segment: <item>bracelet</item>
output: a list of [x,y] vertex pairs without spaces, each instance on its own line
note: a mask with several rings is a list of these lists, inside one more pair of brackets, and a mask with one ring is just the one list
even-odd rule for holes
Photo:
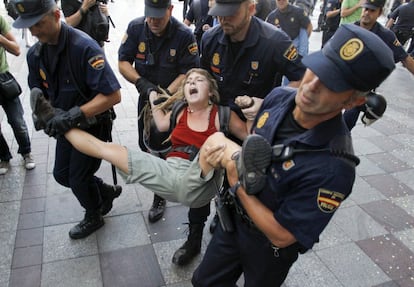
[[87,14],[88,10],[84,11],[86,10],[82,9],[82,7],[78,10],[80,11],[80,15],[83,17]]

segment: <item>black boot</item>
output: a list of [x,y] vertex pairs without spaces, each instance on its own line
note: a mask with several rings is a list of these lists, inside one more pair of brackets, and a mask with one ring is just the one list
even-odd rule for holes
[[73,239],[79,239],[87,237],[89,235],[104,225],[104,221],[102,216],[99,210],[97,211],[92,211],[94,212],[88,211],[90,212],[86,211],[84,219],[79,223],[70,229],[69,233],[69,237]]
[[183,266],[189,263],[194,257],[200,253],[201,249],[201,244],[204,224],[193,224],[189,223],[189,234],[187,240],[174,254],[172,260],[173,263],[180,266]]
[[122,191],[122,187],[118,185],[110,185],[103,182],[102,181],[102,185],[99,186],[100,190],[101,198],[102,196],[101,212],[102,216],[106,215],[112,208],[114,199],[120,196],[120,195]]
[[166,204],[166,200],[159,196],[155,194],[154,195],[153,203],[148,215],[149,222],[153,223],[161,219],[164,213]]

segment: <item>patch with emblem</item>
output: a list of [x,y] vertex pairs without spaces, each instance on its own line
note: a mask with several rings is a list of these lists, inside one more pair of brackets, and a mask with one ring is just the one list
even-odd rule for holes
[[193,42],[195,43],[193,43],[188,46],[188,51],[191,53],[189,54],[196,55],[197,55],[198,51],[198,48],[197,43]]
[[140,53],[144,53],[146,50],[146,46],[145,42],[140,42],[138,46],[138,50]]
[[214,53],[212,59],[213,66],[214,65],[216,66],[220,64],[220,55],[218,53]]
[[126,33],[125,33],[121,41],[121,44],[124,44],[128,38],[128,34]]
[[169,53],[171,57],[175,57],[176,55],[176,49],[170,49],[170,53]]
[[342,60],[348,61],[352,60],[358,56],[363,50],[364,49],[364,45],[362,41],[357,38],[353,38],[349,40],[340,48],[340,56]]
[[293,17],[291,17],[290,20],[290,22],[293,22],[291,23],[295,22],[295,18]]
[[283,56],[290,61],[296,60],[298,57],[298,52],[296,47],[292,44],[291,44],[289,48],[284,52]]
[[105,66],[105,59],[103,55],[101,54],[90,58],[88,61],[89,65],[94,69],[96,70],[100,70],[104,68]]
[[275,18],[274,23],[275,26],[279,26],[279,19],[277,18]]
[[257,70],[259,66],[259,62],[257,61],[252,61],[251,64],[251,69],[253,70]]
[[39,69],[39,73],[42,80],[46,80],[46,76],[45,72],[41,69]]
[[269,112],[266,112],[262,114],[259,118],[257,122],[257,123],[256,127],[258,128],[262,128],[266,122],[269,117]]
[[345,197],[344,194],[338,192],[332,191],[326,189],[320,188],[318,192],[317,203],[318,207],[322,212],[327,213],[332,213],[338,208]]
[[291,159],[290,160],[284,161],[282,165],[283,170],[287,171],[291,169],[291,168],[295,166],[295,162]]

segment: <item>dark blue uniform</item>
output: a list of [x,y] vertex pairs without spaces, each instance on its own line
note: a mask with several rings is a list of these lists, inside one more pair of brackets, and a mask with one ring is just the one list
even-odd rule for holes
[[204,26],[203,25],[207,24],[212,27],[213,25],[213,17],[209,15],[208,14],[209,9],[208,4],[208,0],[193,0],[187,13],[185,17],[190,22],[195,24],[194,32],[198,45],[200,45],[201,39],[204,32],[202,28]]
[[414,34],[414,1],[412,0],[408,3],[400,6],[389,15],[389,19],[390,18],[394,19],[395,23],[392,27],[392,29],[396,35],[401,44],[404,45],[408,39],[410,39]]
[[[53,106],[66,111],[75,106],[81,106],[95,97],[98,93],[111,94],[120,89],[120,85],[106,59],[98,43],[81,31],[62,23],[62,27],[59,37],[58,45],[35,44],[28,52],[27,59],[29,70],[28,80],[30,88],[38,87],[43,90]],[[100,165],[101,160],[87,156],[79,152],[63,137],[57,137],[55,164],[53,173],[57,182],[66,187],[70,187],[81,204],[88,211],[97,210],[101,200],[99,190],[102,180],[94,176]],[[112,125],[108,111],[97,116],[99,122],[86,131],[104,141],[109,139]],[[81,96],[74,82],[76,80],[86,97]],[[71,67],[76,78],[72,78],[68,67]]]
[[287,33],[292,40],[296,38],[299,34],[301,28],[307,29],[310,22],[309,18],[305,11],[301,8],[288,4],[286,11],[282,11],[278,9],[276,9],[269,14],[266,20],[266,22],[270,23],[281,29],[286,33]]
[[209,71],[214,77],[218,84],[220,95],[221,104],[228,105],[243,117],[238,107],[234,104],[234,100],[237,96],[246,95],[253,97],[264,98],[275,85],[275,79],[277,72],[285,75],[292,81],[297,81],[301,79],[305,71],[305,67],[301,64],[301,59],[295,47],[290,39],[284,32],[279,30],[273,26],[260,20],[253,16],[244,42],[238,43],[231,43],[229,37],[225,35],[221,27],[218,25],[209,30],[203,35],[201,49],[201,66]]
[[[235,232],[224,232],[220,225],[214,235],[202,262],[194,274],[193,281],[194,286],[233,286],[243,271],[246,286],[280,286],[287,276],[290,266],[296,261],[299,252],[304,252],[318,242],[320,235],[342,202],[351,192],[355,177],[355,164],[344,158],[334,156],[329,152],[310,151],[295,155],[289,160],[272,163],[268,171],[267,187],[256,196],[266,207],[272,210],[277,221],[296,237],[297,242],[285,248],[278,249],[251,223],[246,215],[233,211]],[[292,120],[288,120],[293,111],[296,90],[288,88],[275,88],[265,99],[254,124],[254,132],[264,137],[272,144],[282,143],[293,147],[307,150],[328,148],[334,146],[352,155],[353,152],[350,135],[342,119],[341,114],[308,130],[298,129],[292,134]]]
[[340,20],[340,13],[339,13],[333,17],[326,17],[326,13],[332,11],[334,11],[341,8],[341,1],[339,0],[329,0],[327,3],[325,10],[325,22],[323,28],[322,43],[322,47],[324,46],[327,41],[331,38],[336,31],[339,26]]
[[159,85],[163,88],[167,88],[180,74],[184,74],[190,69],[199,66],[199,61],[198,48],[191,30],[182,23],[171,17],[170,23],[168,24],[167,31],[162,37],[155,36],[149,29],[145,21],[145,17],[141,17],[135,19],[129,23],[127,30],[127,36],[122,42],[118,52],[118,60],[133,63],[139,75],[145,78],[154,84]]

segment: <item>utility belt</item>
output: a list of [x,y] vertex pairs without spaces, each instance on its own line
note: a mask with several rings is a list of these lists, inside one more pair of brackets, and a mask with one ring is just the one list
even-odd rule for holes
[[87,119],[87,123],[89,124],[89,128],[90,127],[100,124],[108,124],[112,122],[116,117],[115,111],[112,108],[108,110],[100,114],[99,114]]

